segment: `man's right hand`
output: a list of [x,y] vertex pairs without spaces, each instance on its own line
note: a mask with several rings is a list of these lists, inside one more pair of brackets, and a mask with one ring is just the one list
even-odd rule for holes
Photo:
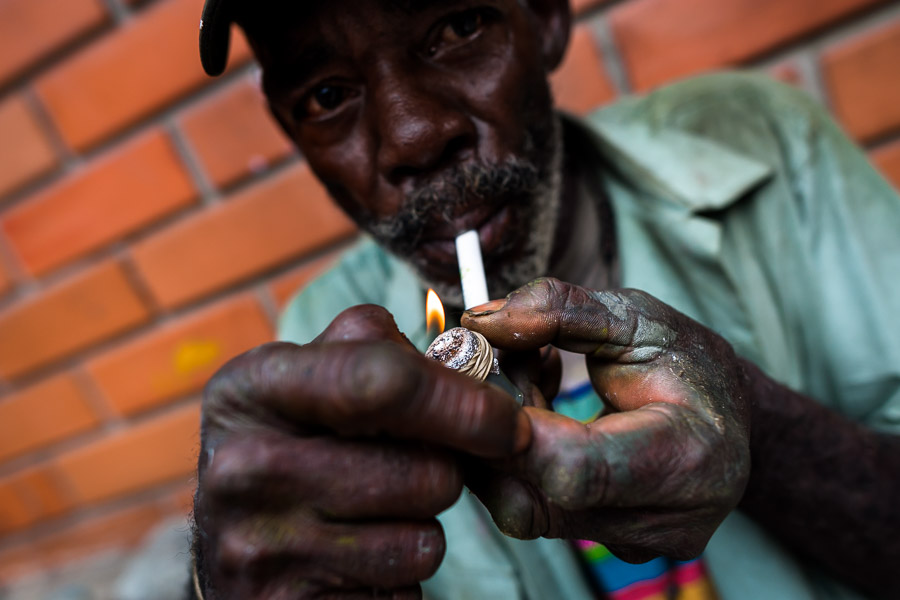
[[232,360],[209,381],[204,394],[199,480],[195,501],[196,541],[201,585],[207,600],[230,598],[381,597],[420,597],[419,582],[434,574],[443,556],[446,543],[436,515],[451,505],[462,492],[463,477],[457,458],[461,454],[489,458],[509,457],[530,443],[530,422],[512,399],[498,389],[453,372],[419,354],[397,329],[392,317],[382,308],[366,305],[344,311],[314,342],[304,346],[282,343],[266,344]]

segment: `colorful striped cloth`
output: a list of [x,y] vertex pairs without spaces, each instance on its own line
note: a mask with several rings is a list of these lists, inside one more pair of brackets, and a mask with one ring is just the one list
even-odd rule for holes
[[629,564],[615,557],[603,545],[588,541],[578,541],[574,543],[579,550],[596,582],[610,600],[715,600],[717,596],[700,558],[690,561],[676,561],[665,558],[658,558],[642,564]]
[[[666,558],[658,558],[643,564],[629,564],[613,556],[605,546],[592,541],[576,541],[575,545],[583,558],[595,582],[609,600],[717,600],[717,595],[701,558],[690,561],[677,561]],[[562,390],[552,402],[555,411],[583,422],[590,422],[597,418],[603,409],[603,404],[588,381]]]

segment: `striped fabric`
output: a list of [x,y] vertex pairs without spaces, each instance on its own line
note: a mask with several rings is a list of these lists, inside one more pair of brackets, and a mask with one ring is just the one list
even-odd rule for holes
[[629,564],[615,557],[603,545],[588,541],[577,541],[575,544],[588,566],[590,572],[599,586],[610,600],[715,600],[717,596],[704,567],[702,559],[683,562],[662,558],[658,558],[642,564]]
[[[683,562],[660,557],[643,564],[629,564],[613,556],[605,546],[591,541],[576,541],[575,545],[584,560],[593,579],[609,600],[716,600],[717,596],[701,559]],[[594,421],[603,410],[602,402],[588,381],[563,389],[554,400],[553,405],[555,412],[586,422]]]

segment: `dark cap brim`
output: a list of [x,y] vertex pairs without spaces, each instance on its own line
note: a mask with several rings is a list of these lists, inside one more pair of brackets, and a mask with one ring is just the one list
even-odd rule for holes
[[228,0],[206,0],[201,17],[199,42],[201,63],[206,73],[212,76],[216,76],[223,73],[227,65],[227,60],[230,42],[230,28],[232,20]]

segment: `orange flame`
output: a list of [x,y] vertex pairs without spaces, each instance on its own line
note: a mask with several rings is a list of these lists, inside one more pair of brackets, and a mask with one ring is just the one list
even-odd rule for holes
[[445,326],[445,312],[441,301],[433,289],[429,289],[427,294],[426,305],[426,323],[428,331],[436,331],[436,335],[443,333]]

